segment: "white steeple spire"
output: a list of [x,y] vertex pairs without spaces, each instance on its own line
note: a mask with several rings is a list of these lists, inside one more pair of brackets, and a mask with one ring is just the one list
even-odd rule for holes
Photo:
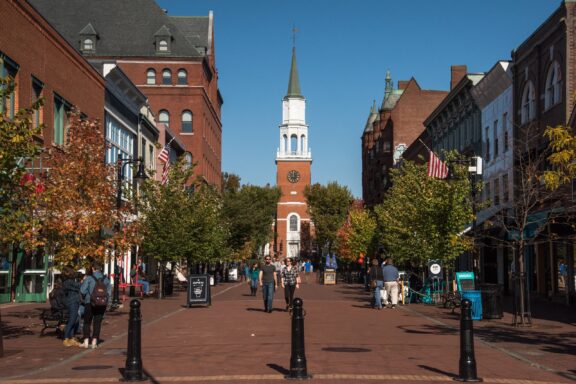
[[282,102],[283,109],[282,118],[282,124],[280,124],[280,146],[277,152],[276,160],[307,160],[311,161],[311,152],[308,146],[308,126],[305,120],[306,99],[301,95],[296,60],[296,51],[294,46],[292,53],[292,61],[290,73],[288,91]]

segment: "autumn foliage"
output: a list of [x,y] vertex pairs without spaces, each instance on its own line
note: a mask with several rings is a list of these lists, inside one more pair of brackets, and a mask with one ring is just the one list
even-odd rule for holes
[[101,235],[101,231],[106,228],[112,228],[116,221],[114,171],[114,165],[105,164],[104,157],[106,146],[102,128],[98,121],[82,119],[77,111],[70,115],[70,122],[65,143],[61,148],[54,149],[50,158],[51,169],[46,184],[44,204],[45,212],[45,231],[48,240],[49,250],[54,256],[54,263],[62,265],[68,264],[79,265],[88,257],[97,260],[103,261],[108,242]]

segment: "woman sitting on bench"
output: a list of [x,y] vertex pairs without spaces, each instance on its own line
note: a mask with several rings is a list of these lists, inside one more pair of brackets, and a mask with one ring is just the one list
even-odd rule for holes
[[136,282],[142,286],[142,288],[144,295],[148,296],[150,293],[150,283],[146,280],[145,280],[143,276],[143,272],[141,267],[141,263],[139,262],[138,264],[134,264],[131,269],[130,276],[133,282]]

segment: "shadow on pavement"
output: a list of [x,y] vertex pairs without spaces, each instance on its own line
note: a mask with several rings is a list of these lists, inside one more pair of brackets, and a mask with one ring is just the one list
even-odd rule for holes
[[432,372],[440,374],[446,376],[452,377],[453,378],[458,376],[454,373],[443,371],[439,369],[432,367],[431,367],[424,365],[418,365],[418,367],[425,369]]
[[402,330],[407,333],[418,334],[422,334],[445,335],[450,335],[458,333],[459,331],[450,327],[446,326],[438,325],[421,325],[419,326],[415,326],[419,329],[411,328],[414,326],[398,326],[397,328]]
[[283,375],[288,375],[290,372],[290,370],[276,364],[272,363],[268,363],[267,366],[275,370]]
[[[23,326],[13,326],[9,325],[4,322],[3,321],[1,326],[3,333],[3,337],[6,339],[14,339],[18,338],[22,336],[28,336],[33,335],[36,333],[29,328],[31,327]],[[46,335],[51,332],[45,332]]]

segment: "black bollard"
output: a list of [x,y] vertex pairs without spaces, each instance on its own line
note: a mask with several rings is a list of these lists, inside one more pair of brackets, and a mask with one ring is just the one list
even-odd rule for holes
[[470,382],[480,382],[483,380],[477,377],[476,363],[475,359],[474,348],[473,323],[472,316],[472,302],[468,299],[463,299],[461,303],[460,341],[459,377],[454,378],[455,381]]
[[123,374],[124,378],[124,381],[143,381],[147,379],[143,374],[143,369],[141,355],[141,320],[140,301],[137,299],[132,299],[130,305],[129,326],[128,335],[127,355],[125,369]]
[[295,298],[293,302],[292,319],[292,340],[290,366],[290,373],[284,377],[287,379],[296,379],[300,380],[312,378],[307,374],[307,369],[305,353],[304,326],[303,302],[300,298]]

